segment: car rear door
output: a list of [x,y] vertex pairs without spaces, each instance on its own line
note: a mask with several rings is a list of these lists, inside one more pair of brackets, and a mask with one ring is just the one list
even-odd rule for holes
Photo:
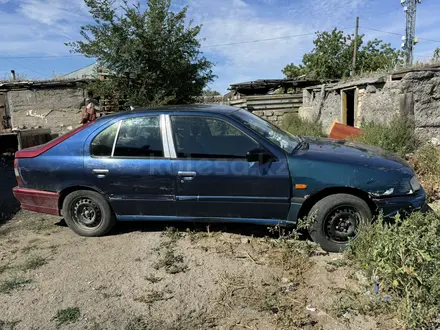
[[[171,115],[167,121],[167,126],[172,132],[172,137],[169,137],[171,148],[176,153],[171,152],[172,156],[173,171],[176,176],[176,193],[177,215],[183,217],[227,218],[233,221],[251,219],[275,219],[286,220],[290,205],[291,186],[287,161],[285,154],[265,143],[261,143],[256,135],[251,132],[246,132],[244,127],[238,128],[236,124],[225,117],[205,116],[190,113],[183,115]],[[264,148],[274,154],[276,160],[262,164],[258,162],[248,162],[245,157],[247,152],[254,148]]]
[[135,116],[119,120],[114,120],[103,127],[89,137],[85,144],[85,173],[92,185],[105,194],[119,220],[152,219],[163,216],[175,215],[175,177],[172,171],[172,166],[165,137],[164,122],[164,115]]

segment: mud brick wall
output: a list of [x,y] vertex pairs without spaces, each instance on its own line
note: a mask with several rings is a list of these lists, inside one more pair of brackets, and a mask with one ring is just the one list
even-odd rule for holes
[[37,127],[50,128],[52,134],[62,134],[78,126],[81,118],[81,110],[85,103],[85,98],[86,92],[81,88],[74,87],[72,88],[63,88],[12,90],[7,93],[7,97],[13,128],[33,128]]

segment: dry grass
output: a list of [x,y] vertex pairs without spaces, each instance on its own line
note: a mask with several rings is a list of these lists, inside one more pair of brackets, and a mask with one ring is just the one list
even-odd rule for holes
[[134,299],[135,301],[140,302],[147,304],[151,304],[155,302],[160,301],[168,300],[173,298],[172,293],[172,291],[168,289],[164,290],[166,291],[158,291],[154,290],[148,293],[147,295],[138,297]]
[[8,264],[10,263],[6,264],[4,264],[0,265],[0,275],[5,272],[12,267]]
[[431,145],[426,145],[413,154],[409,156],[409,161],[414,168],[428,196],[430,202],[432,201],[440,199],[440,150]]
[[19,321],[8,321],[0,320],[0,329],[3,330],[12,330],[16,329],[16,326],[21,322]]
[[[222,287],[222,292],[216,301],[216,311],[220,314],[216,317],[222,318],[238,308],[250,308],[256,311],[266,313],[268,318],[273,319],[280,329],[312,329],[317,323],[306,309],[307,296],[298,293],[299,288],[304,287],[306,275],[314,263],[309,259],[314,250],[307,243],[289,239],[269,239],[252,239],[244,246],[245,251],[240,250],[239,244],[229,245],[223,253],[229,257],[234,258],[246,259],[259,266],[270,266],[274,271],[273,278],[260,282],[256,282],[243,275],[223,274],[218,284]],[[241,322],[239,326],[252,328],[252,326]]]
[[214,320],[207,315],[205,311],[197,311],[193,310],[188,313],[184,314],[179,314],[176,319],[172,320],[168,320],[168,322],[159,319],[153,314],[143,316],[139,316],[132,318],[124,328],[124,330],[183,330],[206,329],[215,328],[216,324],[215,320]]
[[176,254],[173,248],[168,248],[163,255],[153,266],[156,270],[163,269],[169,274],[175,274],[188,271],[188,266],[184,262],[184,257],[180,254]]
[[160,277],[158,277],[153,274],[149,274],[151,275],[148,275],[144,278],[149,282],[154,284],[159,282],[163,279]]
[[27,284],[31,283],[32,281],[28,279],[24,279],[19,277],[15,277],[10,279],[0,282],[0,293],[7,294],[9,294],[13,291],[23,287]]
[[22,270],[34,270],[46,264],[47,264],[47,259],[40,256],[31,256],[31,257],[26,260],[26,261],[21,267]]

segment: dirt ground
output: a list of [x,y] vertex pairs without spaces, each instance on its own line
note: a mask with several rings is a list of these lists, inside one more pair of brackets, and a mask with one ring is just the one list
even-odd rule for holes
[[347,294],[364,294],[367,289],[359,284],[359,278],[346,264],[342,255],[324,253],[307,240],[281,240],[278,233],[270,233],[266,228],[249,226],[223,226],[165,223],[120,223],[110,236],[99,238],[85,238],[75,235],[60,218],[21,211],[0,227],[0,329],[158,329],[391,329],[392,321],[364,315],[354,310],[346,300]]
[[358,306],[353,299],[369,292],[368,281],[350,268],[342,255],[325,253],[305,238],[295,239],[280,239],[281,233],[264,227],[241,225],[209,225],[186,223],[120,223],[110,235],[100,238],[84,238],[76,235],[66,226],[62,218],[18,210],[19,206],[12,193],[15,180],[12,163],[0,170],[0,330],[19,329],[123,329],[127,330],[220,329],[392,329],[396,323]]
[[2,166],[3,165],[0,161],[0,225],[10,218],[18,210],[20,205],[18,201],[13,197],[12,189],[17,183],[14,173],[13,164],[13,160],[9,160],[6,167]]

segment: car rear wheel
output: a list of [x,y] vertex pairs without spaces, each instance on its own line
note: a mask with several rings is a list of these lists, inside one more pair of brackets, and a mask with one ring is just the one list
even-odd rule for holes
[[115,218],[108,203],[102,195],[94,191],[83,190],[79,190],[71,193],[66,197],[63,203],[63,212],[67,225],[76,233],[82,236],[86,236],[91,237],[104,235],[110,231],[115,224]]
[[372,221],[372,211],[366,202],[360,198],[349,194],[334,194],[326,197],[317,202],[310,211],[308,216],[310,221],[313,223],[309,229],[310,237],[327,252],[341,252],[347,247],[350,240],[355,239],[360,225],[368,223]]

